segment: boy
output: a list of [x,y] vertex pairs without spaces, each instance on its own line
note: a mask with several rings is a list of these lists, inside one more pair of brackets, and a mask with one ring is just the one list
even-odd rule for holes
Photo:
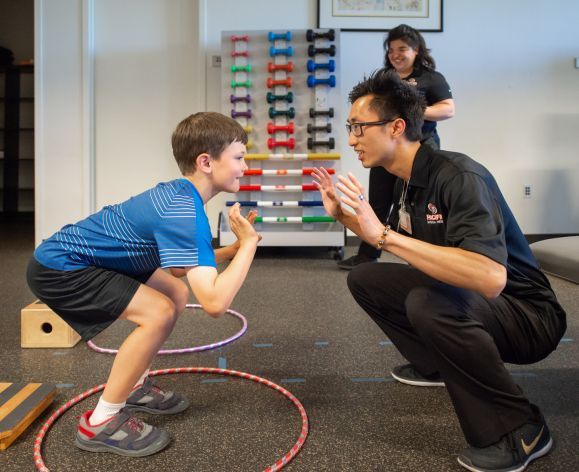
[[[410,363],[393,369],[391,374],[397,381],[414,386],[446,386],[469,446],[457,458],[463,467],[475,472],[520,472],[533,460],[548,453],[552,446],[552,439],[545,420],[538,407],[530,402],[512,378],[504,363],[529,364],[543,359],[555,349],[566,328],[566,316],[546,278],[541,272],[516,221],[491,174],[482,166],[463,154],[435,150],[420,143],[425,103],[412,87],[391,73],[379,71],[356,86],[350,94],[351,108],[348,119],[349,142],[364,167],[383,167],[398,178],[394,191],[394,207],[385,226],[379,220],[366,200],[362,186],[354,176],[340,177],[337,187],[345,195],[339,198],[330,176],[323,168],[314,172],[328,213],[377,249],[388,251],[409,264],[364,263],[356,266],[348,276],[348,287],[357,302],[379,326]],[[341,209],[342,202],[354,209],[354,213]]]
[[[177,393],[160,390],[147,376],[154,357],[171,332],[189,297],[188,286],[177,277],[186,276],[194,295],[209,315],[220,316],[228,309],[247,275],[260,237],[251,224],[256,213],[243,217],[237,204],[229,212],[230,225],[238,240],[234,245],[213,251],[211,244],[212,236],[203,205],[220,191],[235,192],[239,191],[239,179],[247,168],[244,159],[247,135],[236,121],[217,113],[205,112],[192,115],[180,122],[172,136],[173,153],[183,177],[157,186],[120,204],[108,206],[78,223],[66,226],[45,241],[36,249],[28,267],[27,279],[33,293],[76,330],[86,342],[121,317],[138,324],[120,347],[103,393],[94,411],[85,412],[80,419],[75,443],[80,449],[137,457],[151,455],[165,448],[171,442],[168,434],[131,416],[131,411],[139,410],[154,414],[171,414],[183,411],[189,402]],[[226,270],[218,275],[215,264],[232,259]]]

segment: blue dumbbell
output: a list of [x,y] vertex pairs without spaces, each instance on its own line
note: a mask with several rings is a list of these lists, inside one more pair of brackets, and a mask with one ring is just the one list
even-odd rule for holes
[[310,75],[309,75],[307,79],[307,85],[311,88],[316,86],[317,85],[327,85],[331,87],[335,87],[336,85],[336,80],[335,76],[332,75],[328,78],[315,78],[314,76]]
[[307,61],[307,68],[308,72],[313,72],[318,69],[326,69],[330,72],[334,72],[335,70],[335,61],[330,59],[328,63],[317,63],[310,59],[310,60]]
[[270,56],[273,57],[277,55],[281,55],[292,56],[293,54],[293,49],[291,46],[287,48],[276,48],[272,46],[271,48],[270,46]]
[[277,116],[286,116],[290,118],[294,118],[295,116],[295,108],[291,107],[287,110],[277,110],[272,107],[270,107],[268,113],[270,118],[272,119],[276,117]]
[[291,41],[292,36],[291,31],[287,31],[286,33],[279,33],[269,32],[268,34],[268,38],[270,42],[272,42],[276,40],[282,40]]

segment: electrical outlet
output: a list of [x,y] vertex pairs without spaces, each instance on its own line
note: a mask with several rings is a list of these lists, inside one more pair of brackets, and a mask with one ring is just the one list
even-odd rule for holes
[[221,67],[222,61],[222,59],[220,55],[213,55],[212,58],[212,67]]
[[523,198],[528,199],[532,198],[532,188],[530,184],[526,184],[523,188]]

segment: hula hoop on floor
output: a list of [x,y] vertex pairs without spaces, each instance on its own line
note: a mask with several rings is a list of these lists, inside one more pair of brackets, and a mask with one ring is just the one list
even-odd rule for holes
[[[225,312],[239,319],[242,323],[242,327],[239,332],[224,340],[214,343],[195,347],[174,349],[159,350],[158,355],[163,355],[182,354],[199,352],[213,349],[221,347],[234,341],[244,335],[247,330],[248,323],[246,318],[242,314],[230,309]],[[116,354],[119,350],[99,347],[91,340],[89,340],[86,345],[91,349],[99,353],[108,354]],[[202,308],[202,306],[198,304],[187,304],[185,308]]]
[[[238,371],[224,369],[205,367],[183,367],[177,368],[163,369],[149,372],[149,376],[189,373],[210,374],[225,375],[237,377],[256,382],[271,388],[279,392],[288,398],[297,408],[301,416],[302,422],[302,426],[300,434],[297,440],[290,450],[281,458],[271,465],[264,469],[264,472],[272,472],[281,470],[287,464],[296,456],[303,446],[308,435],[309,427],[307,414],[301,402],[290,392],[284,388],[266,379],[250,374]],[[42,455],[42,446],[45,437],[50,428],[61,415],[73,406],[90,396],[105,389],[106,384],[102,384],[86,391],[70,400],[61,407],[48,418],[39,431],[34,442],[34,460],[37,470],[41,472],[50,472],[44,462]]]

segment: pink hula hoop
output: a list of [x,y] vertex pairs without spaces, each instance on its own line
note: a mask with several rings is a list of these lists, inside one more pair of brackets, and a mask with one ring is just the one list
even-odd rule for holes
[[[242,314],[230,309],[229,308],[226,312],[242,321],[242,327],[239,332],[224,340],[215,343],[199,346],[187,348],[173,349],[160,350],[157,355],[163,355],[182,354],[199,352],[213,349],[221,347],[234,341],[244,335],[247,330],[247,319]],[[99,353],[108,354],[116,354],[119,350],[99,347],[91,340],[89,340],[86,345],[91,349]],[[185,308],[202,308],[202,306],[198,304],[187,304]]]
[[[301,402],[290,392],[284,388],[266,379],[250,374],[238,371],[224,369],[204,367],[183,367],[179,368],[163,369],[150,372],[150,376],[187,373],[227,375],[241,378],[259,383],[278,391],[289,399],[299,411],[302,421],[302,426],[300,434],[297,440],[290,450],[273,464],[264,469],[264,472],[270,472],[279,471],[293,459],[299,452],[302,448],[308,435],[309,427],[307,414]],[[34,441],[34,460],[37,470],[41,472],[50,472],[43,460],[42,453],[42,447],[44,439],[49,430],[56,420],[65,412],[73,406],[90,396],[103,390],[106,384],[102,384],[86,391],[70,400],[53,413],[43,425],[40,429]]]

